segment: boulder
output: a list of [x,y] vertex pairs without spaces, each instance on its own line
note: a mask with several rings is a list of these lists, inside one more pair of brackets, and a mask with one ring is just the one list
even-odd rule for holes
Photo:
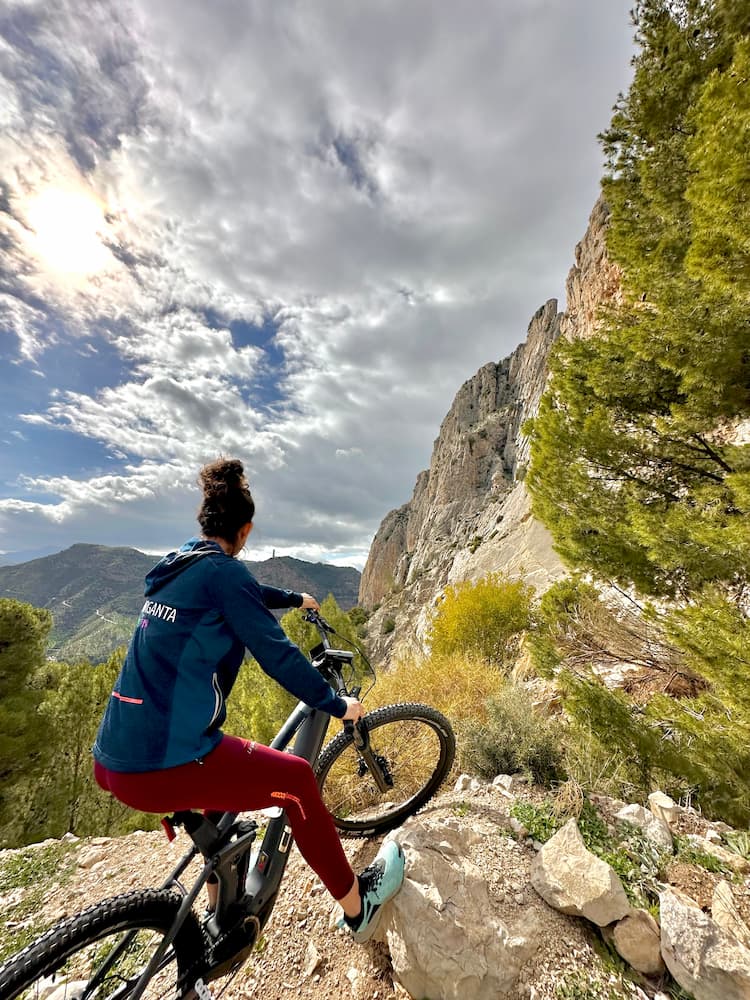
[[406,858],[406,878],[401,890],[389,905],[384,931],[391,957],[395,979],[414,997],[429,997],[433,1000],[494,1000],[498,995],[514,991],[519,971],[539,946],[541,934],[539,918],[533,909],[527,909],[513,925],[505,923],[493,915],[493,906],[485,878],[478,867],[466,859],[467,833],[418,817],[390,835],[403,846]]
[[734,936],[745,948],[750,948],[750,930],[739,914],[729,883],[721,880],[715,887],[712,900],[711,913],[714,920],[721,928]]
[[660,893],[662,955],[669,971],[680,986],[694,996],[695,1000],[750,1000],[750,951],[723,929],[690,898],[674,889]]
[[631,804],[618,811],[616,817],[619,821],[627,822],[641,829],[646,837],[659,848],[671,853],[673,849],[672,836],[667,822],[659,818],[652,812],[639,805]]
[[659,976],[666,970],[661,954],[660,932],[658,923],[648,911],[641,909],[634,909],[614,926],[612,936],[613,944],[618,953],[631,967],[647,976]]
[[693,847],[715,857],[727,866],[738,872],[743,873],[750,871],[750,863],[746,858],[741,855],[731,851],[703,837],[693,834],[688,834],[686,838]]
[[478,790],[481,786],[481,783],[476,779],[465,773],[460,775],[455,784],[454,789],[456,793],[466,792]]
[[582,916],[601,927],[619,920],[630,911],[630,905],[620,879],[611,867],[586,849],[575,820],[571,820],[544,845],[532,862],[531,881],[535,889],[550,906],[566,914]]
[[648,796],[649,809],[655,817],[661,820],[671,828],[678,818],[680,814],[684,811],[682,807],[675,803],[673,799],[661,791],[655,791]]
[[106,861],[107,853],[103,847],[95,845],[87,848],[79,854],[77,862],[78,867],[86,869],[90,869],[101,862]]

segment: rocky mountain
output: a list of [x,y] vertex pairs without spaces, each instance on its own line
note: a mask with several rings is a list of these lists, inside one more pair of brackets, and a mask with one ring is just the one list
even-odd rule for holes
[[[49,655],[62,660],[90,659],[95,662],[105,659],[111,651],[129,640],[132,629],[143,602],[143,579],[158,559],[131,548],[76,544],[62,552],[11,566],[0,566],[0,597],[9,597],[51,610],[54,620]],[[355,568],[307,562],[284,556],[261,561],[247,561],[248,568],[263,584],[316,594],[321,600],[331,592],[343,609],[356,605],[360,575]]]
[[564,571],[545,528],[531,516],[529,498],[523,482],[530,444],[522,431],[524,421],[535,414],[547,379],[547,358],[557,337],[585,337],[592,333],[600,304],[617,298],[620,283],[618,270],[607,258],[605,240],[608,212],[601,198],[592,212],[586,234],[575,249],[575,262],[566,282],[566,311],[560,313],[554,298],[539,309],[529,324],[526,340],[507,359],[486,365],[460,388],[435,441],[429,470],[419,473],[411,500],[385,517],[376,534],[362,576],[359,601],[366,609],[374,609],[368,628],[370,647],[378,660],[397,650],[419,647],[435,603],[447,584],[483,577],[494,570],[525,579],[541,591]]

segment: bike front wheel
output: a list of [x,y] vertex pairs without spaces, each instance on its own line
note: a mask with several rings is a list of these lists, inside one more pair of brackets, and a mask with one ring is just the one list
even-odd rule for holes
[[323,750],[316,767],[322,798],[338,829],[345,835],[365,837],[389,831],[422,808],[436,792],[450,771],[455,757],[455,737],[448,719],[433,708],[414,702],[383,707],[365,716],[371,751],[389,787],[383,792],[370,772],[365,758],[355,748],[352,733],[343,730]]
[[[75,1000],[127,1000],[159,944],[175,919],[183,897],[170,891],[146,890],[112,898],[96,905],[52,929],[8,961],[0,970],[0,997],[4,1000]],[[146,1000],[193,996],[193,986],[200,973],[204,951],[203,934],[195,916],[190,912],[142,995]]]

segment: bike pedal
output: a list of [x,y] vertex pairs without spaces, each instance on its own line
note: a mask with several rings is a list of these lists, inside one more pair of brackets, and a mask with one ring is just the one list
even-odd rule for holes
[[197,1000],[213,1000],[213,995],[202,979],[199,978],[194,985],[194,989]]

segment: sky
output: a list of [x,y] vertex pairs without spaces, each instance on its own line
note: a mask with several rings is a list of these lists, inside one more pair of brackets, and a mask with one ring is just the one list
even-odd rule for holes
[[197,469],[220,454],[243,459],[256,502],[256,518],[246,555],[257,560],[275,553],[361,567],[384,514],[407,501],[456,392],[482,365],[508,356],[524,339],[533,312],[551,297],[564,302],[564,282],[598,193],[603,159],[596,139],[631,76],[630,0],[475,0],[471,4],[344,0],[158,0],[3,0],[0,11],[0,554],[57,551],[81,541],[166,553],[197,532]]

